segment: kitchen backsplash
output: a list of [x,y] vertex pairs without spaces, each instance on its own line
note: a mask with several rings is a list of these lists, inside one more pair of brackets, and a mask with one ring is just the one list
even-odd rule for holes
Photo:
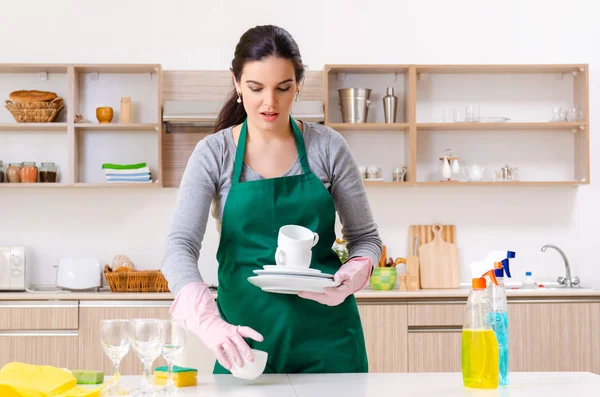
[[[582,232],[585,223],[592,227],[589,214],[576,188],[501,188],[477,187],[388,188],[368,187],[372,209],[389,257],[407,256],[408,252],[408,228],[410,224],[442,223],[456,225],[462,283],[468,281],[467,263],[483,259],[489,251],[509,249],[517,252],[517,258],[510,262],[515,281],[523,280],[526,271],[532,271],[535,279],[553,281],[565,271],[562,260],[556,251],[540,252],[543,244],[555,244],[564,250],[571,264],[573,275],[581,278],[583,285],[600,286],[600,274],[596,270],[593,234]],[[55,280],[55,266],[60,255],[93,256],[108,264],[115,255],[125,254],[141,269],[159,269],[178,189],[137,190],[133,189],[44,189],[44,196],[37,194],[37,188],[19,192],[7,188],[0,196],[1,222],[0,245],[26,245],[30,283],[35,284],[53,284]],[[219,239],[214,221],[210,216],[199,264],[204,279],[211,284],[216,282],[216,253]]]

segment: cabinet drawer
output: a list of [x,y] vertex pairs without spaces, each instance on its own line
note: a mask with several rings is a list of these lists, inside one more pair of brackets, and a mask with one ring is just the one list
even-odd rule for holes
[[439,331],[435,332],[409,332],[408,337],[408,368],[409,372],[459,372],[461,369],[461,355],[462,335],[461,331]]
[[78,312],[79,310],[77,301],[2,301],[0,304],[0,330],[74,330],[78,329]]
[[78,331],[62,331],[0,331],[0,367],[10,362],[21,362],[36,365],[49,365],[61,368],[77,368],[78,362]]
[[408,309],[408,327],[417,326],[421,327],[426,326],[462,326],[463,322],[463,313],[465,305],[462,303],[450,303],[446,304],[409,304]]

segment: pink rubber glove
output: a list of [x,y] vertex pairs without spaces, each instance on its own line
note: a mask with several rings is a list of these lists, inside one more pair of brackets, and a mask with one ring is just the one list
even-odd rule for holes
[[202,282],[193,282],[187,284],[179,293],[171,306],[170,311],[172,317],[185,320],[186,327],[198,336],[202,341],[213,353],[224,368],[231,370],[230,358],[234,360],[238,366],[243,367],[242,353],[250,361],[254,360],[251,349],[242,337],[251,338],[259,342],[263,340],[263,336],[251,328],[243,326],[234,326],[222,320],[219,313],[214,299],[207,285]]
[[337,287],[332,287],[324,288],[325,293],[307,292],[303,292],[297,293],[299,297],[312,300],[328,306],[336,306],[342,303],[350,295],[364,288],[370,277],[372,269],[372,262],[371,258],[365,257],[357,257],[351,259],[341,266],[339,270],[334,275],[334,281],[342,283]]

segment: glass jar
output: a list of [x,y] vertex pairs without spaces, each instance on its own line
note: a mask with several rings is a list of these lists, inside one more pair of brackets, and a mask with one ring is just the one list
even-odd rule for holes
[[54,162],[42,162],[39,171],[39,182],[44,183],[53,183],[57,182],[57,168]]
[[35,162],[24,162],[20,170],[21,183],[36,183],[38,179],[38,169]]
[[0,161],[0,183],[4,183],[5,176],[4,175],[4,168],[3,163],[4,162]]
[[20,183],[21,181],[20,172],[22,165],[22,163],[9,163],[9,167],[7,168],[6,177],[8,182],[11,183]]

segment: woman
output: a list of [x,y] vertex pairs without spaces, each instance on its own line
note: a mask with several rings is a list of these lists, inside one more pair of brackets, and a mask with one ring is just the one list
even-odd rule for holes
[[[331,128],[290,118],[290,110],[304,76],[304,69],[297,44],[286,30],[273,26],[258,26],[244,33],[236,47],[232,73],[235,90],[221,111],[216,124],[216,133],[200,141],[190,158],[183,176],[170,232],[167,239],[163,270],[175,299],[170,312],[175,316],[185,318],[188,328],[198,336],[217,357],[214,373],[228,373],[233,361],[242,366],[242,355],[252,362],[251,347],[269,352],[266,373],[335,372],[367,372],[368,365],[360,317],[353,294],[364,287],[381,253],[381,243],[358,168],[343,138]],[[311,266],[333,275],[340,286],[321,293],[302,292],[297,296],[264,292],[247,281],[254,271],[274,262],[279,227],[287,224],[302,225],[319,234],[319,242],[313,248]],[[219,290],[216,304],[206,284],[202,282],[197,263],[211,203],[221,233],[217,255]],[[336,209],[339,214],[349,249],[349,260],[342,265],[334,250]]]

